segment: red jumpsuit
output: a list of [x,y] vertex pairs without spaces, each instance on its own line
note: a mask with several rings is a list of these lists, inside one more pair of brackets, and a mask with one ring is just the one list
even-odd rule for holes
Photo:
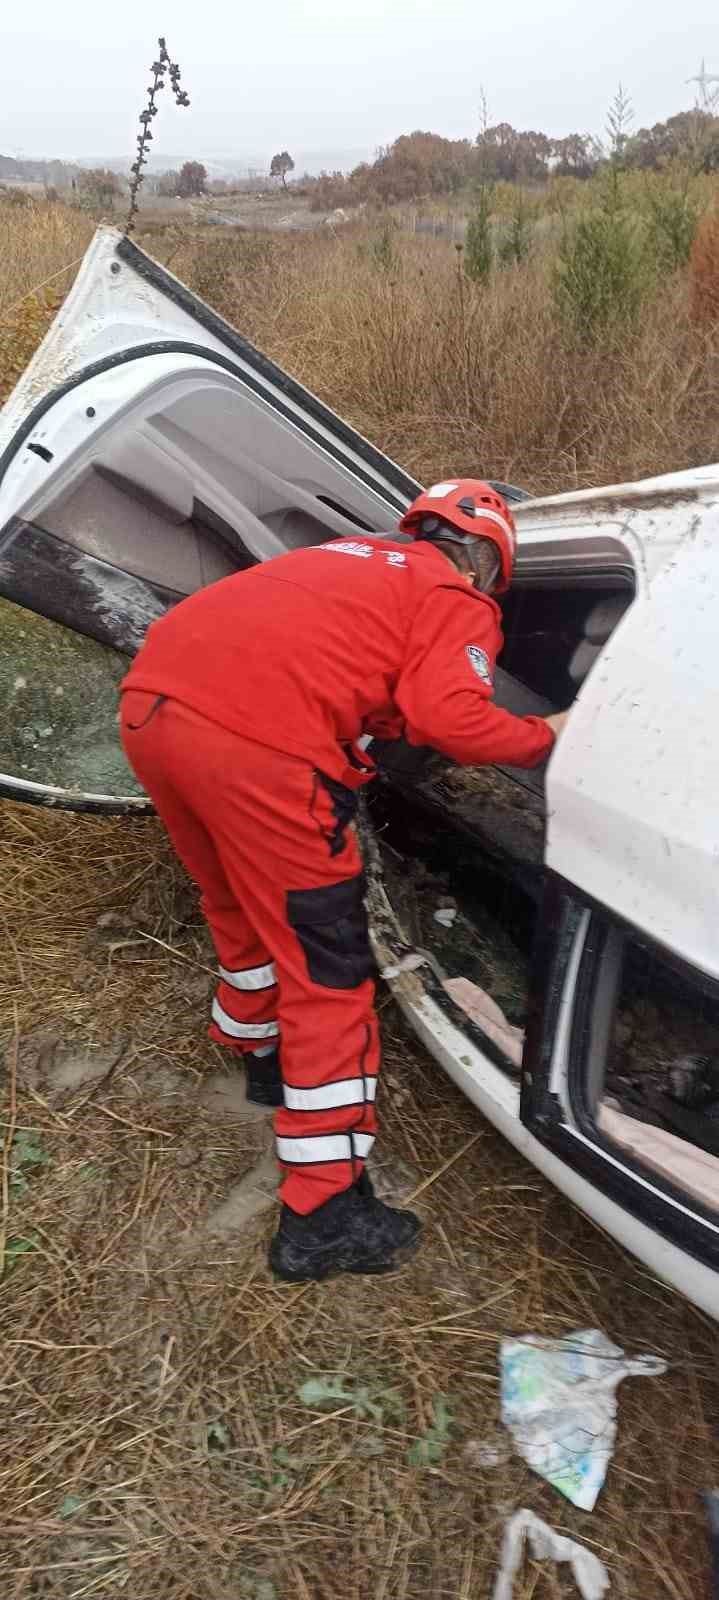
[[243,1052],[279,1038],[285,1103],[275,1121],[284,1202],[306,1214],[357,1179],[374,1139],[379,1044],[361,862],[351,820],[356,790],[374,775],[374,766],[356,745],[361,736],[400,737],[438,749],[461,763],[533,766],[547,755],[554,738],[542,719],[514,717],[491,703],[493,663],[502,641],[499,608],[493,600],[467,586],[444,555],[428,543],[369,542],[357,537],[297,551],[218,582],[192,595],[152,626],[123,684],[122,731],[127,755],[165,823],[178,853],[202,891],[202,905],[217,951],[221,978],[212,1010],[211,1037]]

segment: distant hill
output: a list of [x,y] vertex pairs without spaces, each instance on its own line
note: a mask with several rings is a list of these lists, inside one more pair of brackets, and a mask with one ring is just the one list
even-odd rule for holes
[[41,183],[61,189],[71,187],[72,179],[77,177],[80,171],[80,164],[56,160],[18,159],[0,154],[0,182],[26,182]]
[[[210,178],[224,179],[268,176],[273,150],[263,154],[255,152],[230,152],[223,149],[185,151],[177,154],[156,149],[149,157],[147,173],[154,175],[181,167],[184,161],[191,159],[202,160]],[[310,149],[295,146],[289,150],[295,162],[295,177],[307,173],[317,175],[323,171],[349,171],[365,160],[372,160],[374,155],[365,148],[338,148],[334,150]],[[99,154],[80,160],[81,167],[104,167],[123,175],[128,172],[129,159]]]
[[[83,169],[94,168],[108,169],[126,177],[130,164],[130,155],[123,156],[98,154],[91,157],[72,160],[18,158],[0,155],[0,182],[27,182],[40,183],[60,189],[69,188]],[[256,152],[232,153],[221,149],[208,152],[194,151],[175,153],[154,150],[148,161],[148,175],[152,176],[181,167],[186,159],[200,159],[205,166],[210,179],[259,178],[268,176],[272,152],[263,155]],[[363,161],[372,159],[372,154],[366,148],[306,149],[294,146],[291,151],[295,162],[295,178],[307,173],[314,176],[324,172],[348,172]]]

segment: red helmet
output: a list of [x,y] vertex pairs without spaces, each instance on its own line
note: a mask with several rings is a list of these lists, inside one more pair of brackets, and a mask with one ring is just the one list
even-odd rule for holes
[[495,592],[506,592],[511,582],[517,543],[516,530],[512,514],[502,496],[485,480],[459,479],[436,484],[420,495],[412,504],[399,523],[399,529],[418,539],[462,536],[456,541],[463,544],[473,538],[489,540],[496,546],[500,561],[500,573],[495,585]]

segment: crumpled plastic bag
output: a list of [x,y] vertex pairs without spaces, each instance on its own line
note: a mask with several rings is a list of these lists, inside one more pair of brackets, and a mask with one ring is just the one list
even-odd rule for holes
[[603,1484],[616,1439],[616,1388],[625,1376],[656,1376],[668,1370],[665,1361],[649,1354],[630,1359],[599,1330],[580,1330],[558,1340],[534,1335],[500,1342],[502,1420],[512,1434],[520,1454],[531,1467],[581,1509],[592,1510]]
[[528,1538],[536,1559],[551,1559],[557,1563],[569,1563],[582,1600],[602,1600],[609,1587],[609,1578],[606,1567],[594,1554],[572,1539],[558,1533],[528,1509],[519,1509],[506,1524],[492,1600],[512,1600],[514,1581],[521,1563],[525,1538]]

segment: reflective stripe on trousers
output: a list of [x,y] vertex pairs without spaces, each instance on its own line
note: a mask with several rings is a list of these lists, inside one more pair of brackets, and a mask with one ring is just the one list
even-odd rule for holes
[[373,1007],[374,984],[362,902],[362,865],[354,833],[347,828],[334,855],[338,815],[312,764],[246,740],[171,698],[162,703],[145,728],[138,726],[157,695],[129,689],[122,697],[122,734],[128,758],[169,831],[176,850],[202,892],[202,909],[211,930],[220,969],[218,989],[212,1008],[211,1038],[238,1054],[278,1040],[286,1103],[276,1111],[275,1127],[283,1173],[280,1196],[293,1210],[305,1215],[357,1180],[374,1137],[376,1076],[379,1064],[379,1030]]
[[212,1017],[218,1028],[232,1040],[253,1041],[277,1037],[279,1033],[279,1025],[276,1019],[265,1023],[249,1024],[238,1022],[226,1012],[217,999],[212,1002]]
[[357,1133],[350,1134],[322,1135],[306,1137],[277,1137],[277,1152],[280,1160],[290,1165],[321,1164],[358,1159],[364,1160],[371,1150],[374,1143],[374,1136]]
[[260,991],[273,986],[276,982],[276,968],[274,963],[267,964],[234,972],[220,966],[220,977],[232,988],[242,992]]

